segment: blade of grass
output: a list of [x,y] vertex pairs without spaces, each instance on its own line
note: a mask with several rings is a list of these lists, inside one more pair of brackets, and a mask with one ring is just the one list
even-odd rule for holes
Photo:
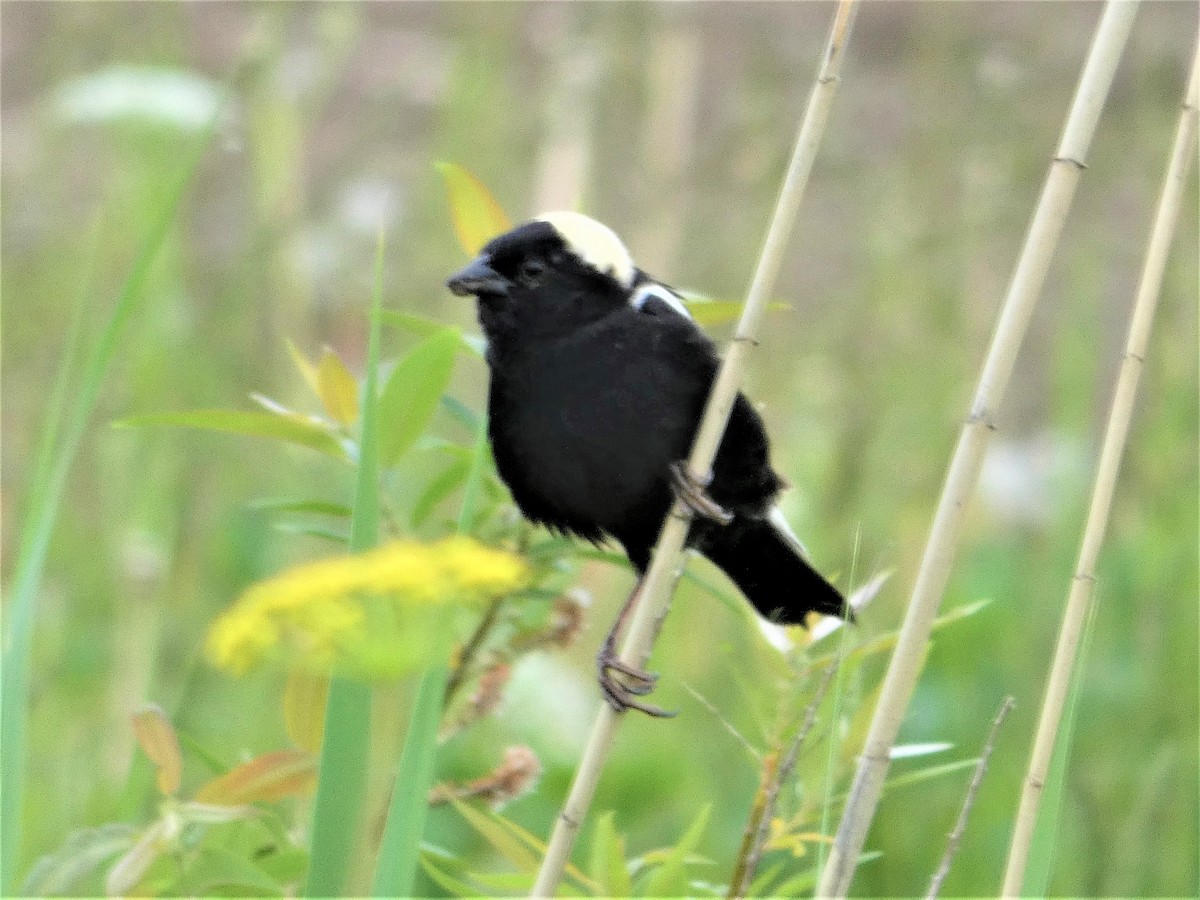
[[[176,184],[165,192],[113,308],[85,364],[79,387],[68,408],[55,412],[54,404],[65,404],[66,382],[72,361],[65,357],[58,387],[63,390],[63,399],[53,399],[43,446],[52,465],[39,458],[9,596],[0,689],[0,742],[4,749],[0,772],[0,893],[11,894],[15,887],[13,880],[20,847],[21,815],[25,758],[25,719],[29,696],[30,653],[37,598],[56,519],[67,478],[79,450],[106,373],[128,323],[141,308],[146,281],[209,144],[224,103],[197,143]],[[54,441],[58,420],[62,422],[61,442]]]
[[[369,750],[371,690],[366,684],[335,676],[330,684],[316,795],[313,808],[312,847],[304,896],[321,897],[340,895],[345,889],[351,861],[361,824]],[[356,552],[372,548],[378,540],[380,512],[379,497],[378,370],[385,236],[382,229],[378,238],[364,386],[358,466],[349,548]]]
[[[411,896],[420,859],[419,853],[428,807],[428,794],[433,784],[438,733],[450,672],[448,664],[433,667],[422,675],[409,727],[397,766],[397,772],[383,837],[378,852],[372,896]],[[458,519],[458,533],[469,533],[482,485],[487,449],[487,416],[481,416],[478,423],[475,444]]]
[[433,782],[438,733],[449,670],[448,665],[438,665],[429,670],[421,679],[411,720],[399,760],[385,829],[378,853],[372,895],[376,897],[411,896],[419,860],[421,843],[428,806],[427,797]]
[[1034,832],[1031,838],[1029,859],[1020,896],[1047,896],[1058,846],[1058,831],[1076,718],[1083,681],[1082,676],[1087,660],[1094,628],[1096,604],[1092,604],[1089,610],[1080,649],[1070,676],[1070,691],[1065,714],[1060,727],[1061,733],[1058,737],[1045,779],[1045,802],[1039,806]]

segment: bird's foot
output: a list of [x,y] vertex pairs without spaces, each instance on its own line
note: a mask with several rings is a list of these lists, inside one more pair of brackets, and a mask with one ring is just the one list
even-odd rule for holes
[[676,461],[669,466],[674,493],[696,516],[711,520],[723,525],[729,524],[733,518],[733,514],[718,504],[705,491],[711,483],[711,474],[707,479],[701,480],[693,476],[686,461]]
[[657,706],[641,702],[637,698],[652,692],[659,676],[637,668],[621,660],[613,648],[606,643],[597,657],[598,680],[605,699],[616,713],[622,713],[633,708],[653,717],[668,718],[675,716],[675,712],[665,710]]

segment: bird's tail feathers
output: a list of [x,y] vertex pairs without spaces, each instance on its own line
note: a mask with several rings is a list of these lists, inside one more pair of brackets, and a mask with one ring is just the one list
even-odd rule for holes
[[713,528],[701,541],[698,549],[725,572],[762,616],[780,624],[803,624],[806,614],[811,611],[853,620],[853,615],[842,595],[806,561],[798,541],[789,529],[782,531],[773,518],[759,519],[738,516],[727,526]]

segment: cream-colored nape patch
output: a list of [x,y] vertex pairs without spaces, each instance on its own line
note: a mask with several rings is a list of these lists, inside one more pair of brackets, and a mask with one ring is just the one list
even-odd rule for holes
[[635,276],[635,267],[629,251],[614,231],[601,223],[583,214],[567,211],[548,212],[537,217],[537,221],[541,221],[551,225],[562,237],[568,248],[580,259],[600,272],[610,274],[625,287],[631,287]]

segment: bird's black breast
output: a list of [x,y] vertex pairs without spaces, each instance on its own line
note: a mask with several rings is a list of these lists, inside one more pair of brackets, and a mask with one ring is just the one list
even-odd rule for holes
[[[636,548],[652,546],[670,503],[669,464],[687,456],[718,363],[714,347],[692,323],[672,312],[667,316],[647,316],[630,307],[559,340],[516,349],[490,357],[489,430],[498,471],[524,514],[535,521],[594,540],[610,535],[621,541],[634,557]],[[779,487],[767,461],[767,445],[760,419],[740,396],[714,469],[713,497],[723,504],[761,509]]]

